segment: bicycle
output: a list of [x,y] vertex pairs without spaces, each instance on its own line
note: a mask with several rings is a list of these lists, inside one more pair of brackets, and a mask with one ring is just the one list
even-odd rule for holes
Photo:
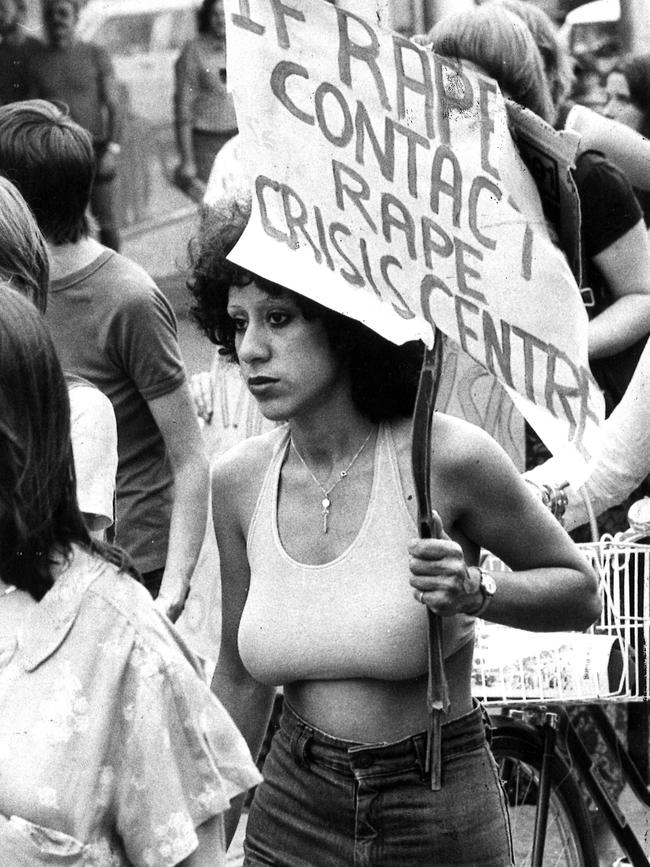
[[[552,865],[571,867],[593,867],[599,863],[583,793],[586,789],[628,859],[616,863],[650,867],[650,850],[638,839],[618,804],[610,797],[594,764],[566,711],[571,704],[587,705],[589,716],[610,749],[619,757],[623,778],[641,804],[650,808],[647,768],[640,767],[644,750],[647,758],[648,738],[645,730],[639,756],[632,757],[601,706],[604,701],[638,704],[650,698],[650,672],[647,665],[650,646],[650,545],[635,541],[632,533],[581,546],[600,574],[603,615],[590,634],[611,641],[612,670],[607,672],[609,683],[583,683],[583,689],[560,667],[548,661],[537,671],[524,671],[513,677],[512,666],[500,675],[488,670],[479,656],[475,669],[475,692],[489,712],[493,730],[492,749],[499,766],[510,809],[516,864],[537,867]],[[494,627],[486,627],[490,643],[494,643]],[[570,668],[576,659],[560,663]],[[641,716],[647,720],[644,707]]]

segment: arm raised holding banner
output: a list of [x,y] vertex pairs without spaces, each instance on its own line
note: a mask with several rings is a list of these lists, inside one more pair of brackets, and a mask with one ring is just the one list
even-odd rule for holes
[[[650,141],[639,133],[648,131],[646,118],[642,110],[645,58],[635,58],[612,73],[607,86],[614,89],[604,117],[588,108],[565,101],[572,80],[568,54],[558,38],[557,29],[549,17],[533,4],[512,0],[493,0],[519,16],[526,23],[542,54],[546,75],[558,112],[557,123],[581,135],[575,176],[582,203],[582,244],[586,267],[584,300],[589,306],[589,354],[596,378],[605,391],[609,415],[602,427],[602,450],[598,451],[583,489],[597,516],[623,502],[623,507],[605,516],[602,523],[610,531],[627,529],[625,514],[633,491],[640,487],[635,496],[648,493],[646,393],[650,357],[646,340],[650,329],[650,244],[641,211],[630,184],[639,190],[647,189],[649,182]],[[570,530],[584,524],[590,519],[586,503],[577,485],[567,487],[568,504],[564,523]],[[566,463],[556,457],[530,472],[533,479],[548,484],[565,483],[567,476]],[[627,87],[634,99],[619,98]]]
[[[641,353],[643,342],[650,330],[650,245],[643,225],[642,214],[629,183],[619,169],[600,154],[584,149],[578,153],[574,176],[581,207],[580,235],[585,266],[583,270],[583,299],[589,315],[589,356],[596,379],[605,392],[610,410],[620,399]],[[520,85],[511,73],[507,63],[500,64],[501,50],[499,42],[488,46],[486,42],[469,39],[460,16],[450,16],[434,28],[427,38],[434,50],[443,51],[480,66],[496,76],[503,91],[521,100]],[[538,26],[543,14],[513,0],[501,0],[487,5],[492,15],[502,15],[512,10],[543,46],[554,36],[552,31],[541,31]],[[553,85],[557,71],[553,65],[546,66],[549,87]],[[555,88],[556,99],[561,97],[561,91]]]
[[[608,358],[631,347],[650,333],[650,248],[642,213],[631,186],[645,191],[650,185],[650,142],[640,133],[649,129],[639,103],[646,59],[637,58],[612,73],[610,78],[637,81],[636,101],[629,99],[622,109],[616,107],[617,100],[612,96],[606,110],[606,117],[567,99],[572,80],[569,54],[559,40],[556,28],[549,16],[535,5],[515,0],[491,0],[524,20],[539,48],[556,113],[555,124],[580,135],[579,147],[574,175],[580,199],[582,247],[587,265],[584,283],[590,289],[584,296],[590,313],[589,356],[592,360]],[[616,393],[610,396],[609,411],[621,397],[642,347],[636,346],[633,361],[622,359],[625,382],[619,382]],[[597,368],[596,375],[602,388],[609,388],[604,376]]]

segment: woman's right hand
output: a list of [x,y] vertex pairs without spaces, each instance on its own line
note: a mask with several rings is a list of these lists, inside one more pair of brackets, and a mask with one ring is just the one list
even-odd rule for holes
[[413,539],[408,546],[410,556],[409,567],[411,574],[410,583],[414,590],[415,598],[434,612],[442,616],[451,616],[461,613],[473,614],[477,610],[482,607],[483,595],[480,588],[481,582],[480,571],[473,575],[469,572],[471,567],[466,563],[462,547],[448,536],[438,513],[434,511],[432,515],[432,538],[424,539]]
[[193,399],[197,414],[205,423],[209,424],[212,419],[214,409],[213,394],[213,384],[211,375],[209,371],[202,371],[192,375],[189,382],[191,395]]

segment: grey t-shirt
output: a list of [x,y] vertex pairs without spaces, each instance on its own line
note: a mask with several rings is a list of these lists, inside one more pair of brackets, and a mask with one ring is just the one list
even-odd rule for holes
[[185,380],[185,371],[177,340],[176,320],[167,300],[144,270],[126,258],[106,249],[86,267],[52,283],[46,315],[63,367],[87,379],[99,388],[112,402],[117,422],[118,451],[116,522],[116,542],[128,551],[140,571],[146,572],[165,566],[173,492],[173,478],[165,443],[146,402],[175,391]]
[[104,116],[104,109],[107,99],[106,82],[114,77],[111,58],[101,46],[75,40],[70,46],[58,47],[42,44],[36,45],[29,54],[26,73],[29,98],[40,98],[67,104],[71,118],[91,133],[95,142],[102,142],[106,139]]

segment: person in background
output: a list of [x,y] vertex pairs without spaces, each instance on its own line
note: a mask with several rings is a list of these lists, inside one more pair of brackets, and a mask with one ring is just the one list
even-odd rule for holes
[[175,66],[174,112],[177,146],[180,160],[176,173],[177,183],[200,201],[205,189],[215,157],[221,148],[237,131],[237,125],[233,99],[226,86],[225,25],[223,0],[203,0],[198,12],[198,35],[186,43],[179,56]]
[[597,516],[614,506],[632,500],[635,492],[650,473],[650,360],[650,344],[646,344],[630,382],[621,400],[604,422],[602,429],[602,446],[589,468],[589,475],[583,486],[577,489],[572,486],[566,487],[566,468],[561,460],[552,458],[527,472],[525,476],[535,483],[563,489],[568,498],[563,523],[568,530],[584,525],[589,519],[591,510]]
[[[594,513],[598,515],[607,509],[629,499],[643,482],[650,471],[648,456],[650,452],[650,422],[647,397],[650,392],[650,348],[647,343],[623,396],[605,422],[603,430],[603,446],[592,465],[589,477],[581,491],[569,487],[566,491],[569,498],[564,523],[569,529],[583,524],[588,518],[588,507],[582,493],[586,493]],[[605,111],[609,119],[647,136],[650,131],[650,54],[633,58],[618,67],[607,79],[608,100]],[[564,472],[558,461],[551,459],[529,473],[531,478],[555,486],[565,483]]]
[[581,205],[581,236],[584,259],[583,297],[589,318],[589,358],[592,371],[605,396],[607,415],[619,403],[633,374],[650,332],[650,243],[641,207],[628,180],[620,169],[598,152],[592,150],[581,153],[576,162],[575,178]]
[[42,0],[43,21],[47,42],[35,47],[30,53],[27,65],[28,97],[45,99],[67,106],[70,116],[90,133],[97,162],[97,169],[90,202],[91,210],[98,224],[100,243],[117,251],[120,246],[119,228],[116,216],[115,183],[120,152],[121,118],[119,91],[110,57],[100,46],[77,39],[75,33],[79,16],[80,0]]
[[504,6],[524,20],[534,38],[541,55],[556,111],[554,126],[558,129],[571,130],[579,134],[578,152],[593,150],[600,152],[622,170],[638,194],[650,190],[650,141],[638,132],[635,123],[627,124],[611,105],[606,116],[574,101],[574,76],[570,56],[558,37],[557,27],[549,16],[538,5],[520,0],[489,0]]
[[0,0],[0,105],[24,99],[28,96],[27,69],[27,57],[41,43],[38,39],[27,32],[23,22],[25,7],[23,0]]
[[178,344],[175,318],[169,303],[146,272],[130,260],[106,248],[91,237],[87,211],[95,163],[90,134],[48,101],[16,103],[0,108],[0,172],[15,183],[30,206],[49,246],[52,268],[47,317],[64,368],[90,380],[113,402],[118,428],[117,512],[116,541],[130,553],[149,590],[158,600],[160,607],[175,620],[182,610],[204,536],[207,518],[209,485],[208,466]]
[[3,760],[0,793],[0,863],[17,867],[59,863],[79,867],[92,863],[126,867],[149,864],[158,867],[224,867],[226,862],[223,817],[231,799],[260,780],[242,736],[207,686],[201,668],[167,619],[160,615],[122,551],[91,539],[77,506],[69,427],[70,412],[65,381],[49,332],[33,304],[5,284],[0,284],[0,633],[0,754]]
[[563,126],[565,116],[572,104],[569,98],[574,84],[574,75],[572,59],[566,50],[562,48],[557,38],[556,27],[550,17],[537,6],[529,4],[523,0],[488,0],[518,16],[527,26],[534,40],[541,57],[554,109],[554,114],[551,122],[557,129]]
[[580,136],[578,147],[578,161],[583,153],[596,152],[615,164],[627,177],[641,206],[646,226],[650,225],[650,144],[647,140],[650,129],[648,110],[650,106],[650,54],[617,65],[607,78],[606,102],[599,113],[576,103],[573,97],[574,79],[568,53],[558,37],[557,29],[548,15],[539,7],[521,0],[490,0],[502,5],[523,19],[529,28],[540,52],[556,109],[555,128],[576,131]]
[[[633,57],[617,65],[607,78],[606,85],[607,101],[603,111],[605,117],[615,120],[640,134],[646,138],[650,137],[650,54]],[[644,188],[635,192],[643,209],[646,226],[650,225],[650,192]]]
[[[77,499],[87,527],[92,534],[100,537],[114,522],[114,500],[117,465],[117,431],[114,411],[108,398],[88,381],[71,374],[66,374],[71,412],[71,434],[77,486]],[[46,243],[26,203],[16,187],[5,178],[0,176],[0,278],[30,299],[40,313],[46,314],[50,265]]]
[[[615,533],[627,530],[628,524],[647,529],[649,483],[647,397],[650,384],[650,346],[646,340],[630,374],[630,369],[625,370],[617,400],[604,422],[601,447],[590,467],[588,479],[579,491],[570,486],[563,491],[568,501],[563,524],[581,539],[601,535],[603,529]],[[580,150],[602,153],[619,166],[632,184],[647,227],[650,214],[650,144],[645,136],[650,132],[648,121],[650,54],[619,64],[607,77],[608,100],[604,108],[605,118],[582,106],[570,106],[563,124],[581,135]],[[617,705],[609,710],[640,772],[650,781],[650,722],[646,706],[639,702],[625,707]],[[547,75],[553,76],[564,54],[552,24],[541,10],[517,0],[502,0],[524,15],[536,41],[547,46],[545,57]],[[594,756],[598,756],[599,769],[610,793],[616,798],[624,786],[616,757],[609,753],[586,715],[574,709],[573,721]],[[551,459],[527,472],[527,478],[535,483],[555,487],[566,484],[565,470],[557,460]],[[592,225],[606,222],[620,210],[620,204],[588,218]],[[589,800],[595,832],[602,844],[606,830]],[[648,243],[635,228],[638,240],[637,254],[642,254]],[[621,186],[613,202],[629,200],[631,195]],[[621,257],[622,271],[634,266]],[[585,190],[588,202],[591,190]],[[616,267],[612,258],[610,268]]]
[[[650,332],[650,243],[641,207],[633,189],[624,172],[599,149],[599,137],[609,140],[608,123],[598,125],[590,121],[588,108],[578,107],[589,131],[581,145],[573,175],[581,205],[581,241],[583,257],[582,295],[589,318],[589,356],[591,369],[605,396],[607,416],[620,401],[636,368]],[[570,86],[567,56],[558,39],[554,25],[544,12],[533,5],[515,0],[492,0],[495,5],[502,6],[525,22],[540,50],[546,75],[554,100],[554,125],[573,127],[574,108],[568,97]],[[615,532],[627,527],[628,502],[609,509],[600,516],[600,532]],[[547,459],[550,455],[536,437],[528,432],[528,469]],[[574,532],[574,539],[589,541],[591,529],[585,526]],[[626,127],[617,124],[621,131],[616,137],[630,142]],[[470,59],[479,62],[465,40],[463,49]],[[645,483],[630,498],[638,497],[650,489]],[[499,79],[497,70],[492,73]]]
[[616,67],[607,78],[607,102],[604,112],[605,116],[619,121],[647,137],[650,132],[650,54],[633,57]]
[[[590,364],[601,387],[605,388],[609,411],[620,399],[641,355],[650,326],[650,246],[640,207],[624,174],[612,163],[591,150],[579,155],[575,176],[582,212],[581,236],[586,263],[587,285],[591,290],[591,308],[586,304],[590,319],[589,348]],[[517,99],[517,65],[500,60],[501,55],[517,58],[516,64],[522,63],[522,54],[514,52],[508,42],[496,37],[489,42],[485,16],[507,16],[525,27],[535,42],[541,41],[540,32],[529,28],[527,13],[519,13],[519,4],[506,0],[445,17],[429,33],[429,43],[435,52],[476,64],[494,77],[505,94]],[[590,718],[581,706],[577,705],[570,710],[571,719],[598,767],[603,782],[614,801],[622,793],[623,782],[616,757],[611,755]],[[600,518],[605,528],[626,526],[626,510],[616,510]],[[594,831],[602,844],[606,830],[593,803],[588,801]],[[548,75],[549,55],[546,51],[545,74],[550,90],[557,100],[562,98],[563,88],[553,86],[554,77]],[[589,541],[591,529],[587,526],[573,536],[578,540]],[[612,711],[617,727],[623,727],[623,715],[616,704]],[[554,103],[551,114],[540,116],[552,125],[557,115],[558,103]],[[529,430],[527,444],[539,441]],[[541,463],[541,455],[533,452],[535,463]]]
[[[190,379],[190,389],[201,424],[208,454],[211,460],[244,438],[269,430],[274,424],[265,420],[237,370],[225,360],[217,347],[210,370],[197,371]],[[248,214],[250,209],[251,185],[244,169],[240,151],[241,143],[238,133],[227,142],[215,158],[202,204],[198,235],[190,242],[190,257],[198,259],[205,240],[217,234],[222,226],[226,229],[234,209],[239,213]],[[188,289],[209,295],[209,282],[205,284],[195,268],[189,279]],[[203,317],[200,304],[191,309],[191,315],[209,338],[213,339],[209,321]],[[205,303],[210,304],[206,296]]]

